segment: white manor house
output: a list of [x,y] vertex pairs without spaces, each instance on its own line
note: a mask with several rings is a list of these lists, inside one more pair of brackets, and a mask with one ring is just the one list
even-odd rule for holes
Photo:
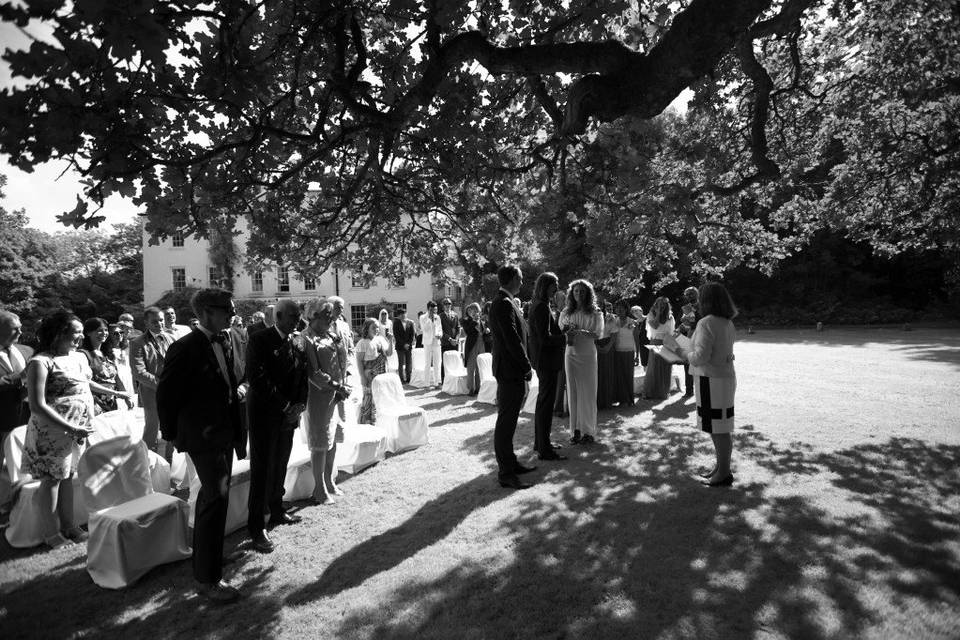
[[[268,265],[250,273],[243,268],[244,258],[240,252],[234,267],[233,290],[236,299],[262,301],[261,309],[281,298],[291,298],[300,302],[337,295],[343,298],[353,327],[358,329],[364,318],[376,315],[384,305],[405,309],[411,319],[415,319],[418,311],[424,311],[428,300],[449,297],[457,308],[462,307],[463,289],[461,284],[443,285],[435,284],[429,274],[422,274],[408,279],[394,280],[375,274],[371,282],[361,274],[335,270],[312,276],[299,274],[282,265]],[[220,286],[221,280],[219,269],[211,261],[209,240],[178,233],[157,244],[149,245],[149,235],[144,231],[142,245],[143,249],[144,305],[152,305],[167,292],[192,287]],[[234,240],[241,253],[246,245],[246,230],[242,228]]]

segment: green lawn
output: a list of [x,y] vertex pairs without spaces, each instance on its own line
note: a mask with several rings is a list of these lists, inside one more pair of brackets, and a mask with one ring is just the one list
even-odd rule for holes
[[[695,638],[958,638],[960,621],[960,330],[850,329],[824,332],[789,330],[741,334],[736,350],[739,377],[734,462],[737,483],[730,489],[704,489],[690,475],[713,459],[709,439],[694,428],[693,404],[676,394],[666,401],[601,412],[600,444],[591,448],[565,447],[571,461],[540,464],[532,490],[511,493],[496,486],[492,446],[495,409],[427,392],[412,392],[411,399],[427,408],[432,425],[430,446],[391,458],[341,483],[348,494],[332,507],[304,507],[302,523],[274,530],[279,549],[269,556],[248,554],[227,573],[246,596],[235,605],[215,609],[193,595],[188,561],[155,569],[132,588],[113,592],[96,588],[85,572],[83,548],[23,551],[0,547],[0,637],[259,638]],[[516,438],[521,459],[531,459],[532,422],[524,416]],[[244,544],[243,533],[229,537],[227,548]],[[560,420],[555,440],[566,433]]]

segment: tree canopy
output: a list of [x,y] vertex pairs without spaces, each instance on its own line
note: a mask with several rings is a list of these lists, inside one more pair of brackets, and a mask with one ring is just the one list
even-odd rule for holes
[[[0,5],[0,18],[28,28],[32,19],[53,27],[52,36],[4,57],[24,84],[0,93],[0,148],[23,170],[52,158],[66,158],[87,178],[87,199],[62,218],[72,225],[90,225],[100,220],[94,205],[113,192],[129,196],[146,210],[149,232],[161,236],[180,229],[203,235],[248,215],[253,258],[285,261],[303,273],[339,264],[368,264],[382,271],[436,268],[453,248],[461,261],[479,268],[493,256],[510,259],[536,248],[558,261],[577,256],[610,286],[633,287],[649,269],[669,280],[680,272],[709,274],[743,263],[766,268],[798,249],[818,228],[840,229],[891,254],[912,247],[956,247],[960,121],[960,8],[945,0],[669,0],[589,0],[276,2],[163,0],[128,2],[34,0]],[[694,91],[685,115],[661,115],[686,87]]]

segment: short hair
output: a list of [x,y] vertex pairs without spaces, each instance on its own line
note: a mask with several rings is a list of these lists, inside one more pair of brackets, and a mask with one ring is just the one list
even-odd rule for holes
[[398,317],[405,314],[406,313],[406,309],[402,307],[396,307],[394,311],[394,317]]
[[118,323],[120,321],[128,321],[132,323],[134,318],[132,314],[128,313],[121,313],[118,319]]
[[476,310],[478,315],[480,314],[481,310],[480,306],[477,302],[473,302],[466,306],[466,307],[464,311],[468,314],[471,309],[475,309]]
[[74,322],[80,322],[79,318],[71,312],[66,310],[60,310],[47,317],[42,321],[37,334],[39,343],[40,351],[51,351],[58,338],[64,334],[68,327]]
[[109,330],[109,326],[105,319],[98,317],[93,317],[83,321],[83,333],[82,348],[88,350],[93,350],[92,342],[87,334],[104,328]]
[[254,322],[261,321],[265,320],[265,315],[264,313],[260,311],[256,311],[251,316]]
[[584,279],[579,279],[570,283],[567,290],[566,303],[566,310],[569,315],[579,309],[574,294],[574,289],[578,286],[584,287],[587,292],[587,295],[583,305],[583,310],[590,313],[597,311],[595,291],[591,283]]
[[547,293],[551,285],[559,286],[559,280],[555,273],[551,272],[544,272],[539,274],[535,282],[533,297],[534,300],[547,301]]
[[317,298],[311,300],[307,303],[305,316],[308,321],[318,315],[326,318],[329,325],[333,321],[334,311],[334,305],[328,300],[324,300]]
[[448,297],[446,297],[441,300],[441,305],[452,305],[452,300]]
[[334,305],[338,304],[345,307],[345,301],[342,297],[338,296],[331,296],[327,298],[327,301]]
[[274,308],[275,315],[286,315],[295,311],[299,314],[300,312],[300,307],[295,301],[289,298],[283,298],[278,301]]
[[162,316],[162,310],[157,306],[150,306],[145,308],[143,312],[143,318],[146,319],[150,315],[154,314],[158,314]]
[[371,328],[375,328],[379,327],[380,323],[376,318],[372,318],[368,317],[364,322],[362,326],[361,333],[361,338],[372,338],[373,336],[369,334]]
[[227,290],[219,288],[205,288],[197,291],[193,294],[190,303],[192,310],[197,317],[201,316],[203,311],[212,308],[222,308],[229,311],[230,304],[233,296],[231,292]]
[[687,297],[686,296],[691,293],[699,295],[698,289],[695,287],[691,286],[686,288],[683,292],[683,296]]
[[5,325],[9,324],[11,325],[15,322],[21,321],[19,317],[16,313],[10,311],[4,310],[0,310],[0,325]]
[[429,300],[426,305],[427,308],[435,308],[437,307],[437,303],[433,300]]
[[728,291],[724,285],[718,282],[708,282],[701,286],[698,293],[699,294],[700,310],[702,316],[713,315],[725,318],[731,320],[738,315],[738,311]]
[[172,306],[167,306],[162,309],[162,313],[166,313],[169,311],[174,312],[172,313],[176,314],[176,309]]
[[509,284],[517,277],[521,275],[519,267],[513,264],[506,264],[497,269],[497,277],[499,285],[503,287]]

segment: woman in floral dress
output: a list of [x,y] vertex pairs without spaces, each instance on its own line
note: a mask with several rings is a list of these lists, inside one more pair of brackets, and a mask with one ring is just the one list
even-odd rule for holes
[[362,329],[361,338],[356,347],[356,357],[363,387],[363,395],[360,409],[359,424],[375,424],[375,410],[371,390],[372,378],[387,372],[387,357],[393,353],[393,344],[380,335],[380,324],[376,318],[367,318]]

